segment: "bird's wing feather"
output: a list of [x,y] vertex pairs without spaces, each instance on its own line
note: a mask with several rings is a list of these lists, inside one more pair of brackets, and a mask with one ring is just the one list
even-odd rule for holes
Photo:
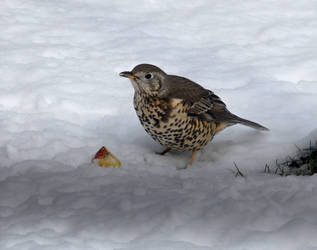
[[190,113],[199,114],[205,113],[208,112],[220,112],[227,111],[225,103],[216,95],[212,92],[213,91],[208,90],[208,95],[206,96],[201,97],[199,100],[193,103],[189,111]]
[[240,123],[244,125],[252,127],[256,129],[265,130],[269,130],[266,128],[259,124],[239,117],[235,115],[228,111],[224,102],[216,95],[211,91],[204,88],[198,84],[186,78],[171,75],[167,75],[163,83],[162,90],[159,94],[159,97],[166,98],[177,98],[183,100],[190,105],[188,112],[189,116],[190,115],[198,116],[205,120],[210,121],[214,120],[218,122],[222,123],[226,126],[235,124]]
[[189,113],[195,115],[201,115],[208,112],[210,113],[215,112],[227,111],[226,106],[217,95],[216,95],[211,91],[204,88],[198,84],[186,78],[172,75],[168,75],[165,80],[166,86],[163,86],[163,90],[159,95],[160,97],[177,98],[185,100],[190,106]]

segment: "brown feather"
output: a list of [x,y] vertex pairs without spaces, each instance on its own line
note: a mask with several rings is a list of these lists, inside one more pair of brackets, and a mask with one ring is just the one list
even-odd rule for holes
[[162,90],[159,94],[159,98],[175,98],[182,99],[188,103],[191,107],[189,113],[195,115],[199,115],[203,114],[207,112],[227,112],[226,105],[222,102],[220,98],[211,91],[204,88],[198,84],[186,78],[178,76],[172,75],[167,75],[164,82],[162,84]]

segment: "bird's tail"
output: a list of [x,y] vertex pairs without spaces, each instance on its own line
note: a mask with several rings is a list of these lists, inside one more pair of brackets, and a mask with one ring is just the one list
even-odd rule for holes
[[269,131],[269,129],[255,122],[248,120],[238,117],[238,119],[234,120],[237,122],[235,123],[243,124],[243,125],[251,127],[258,130]]
[[242,118],[231,113],[232,112],[226,111],[228,112],[223,112],[219,117],[218,115],[219,120],[221,120],[232,125],[237,124],[241,124],[246,126],[251,127],[258,130],[269,131],[269,129],[255,122],[245,119]]

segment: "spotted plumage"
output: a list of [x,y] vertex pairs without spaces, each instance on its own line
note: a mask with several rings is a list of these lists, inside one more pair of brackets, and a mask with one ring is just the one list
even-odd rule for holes
[[211,91],[186,78],[167,74],[159,68],[153,65],[147,64],[142,64],[135,67],[131,72],[126,71],[119,74],[130,79],[135,90],[134,101],[134,107],[141,123],[147,133],[151,135],[153,139],[166,148],[165,153],[170,149],[182,151],[187,150],[193,151],[192,157],[189,164],[191,166],[196,151],[204,147],[214,136],[218,132],[229,126],[239,123],[261,130],[266,130],[268,129],[256,123],[239,117],[229,112],[220,98]]
[[198,150],[205,146],[213,137],[220,125],[213,121],[209,122],[205,120],[201,119],[197,116],[192,116],[188,115],[190,108],[182,99],[160,99],[156,97],[151,97],[140,95],[134,95],[134,107],[142,125],[145,129],[147,133],[151,135],[153,139],[160,143],[162,145],[179,151],[190,150]]

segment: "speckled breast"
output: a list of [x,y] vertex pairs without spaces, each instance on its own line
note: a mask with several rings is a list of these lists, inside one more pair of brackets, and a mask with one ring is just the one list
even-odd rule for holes
[[190,107],[180,99],[168,99],[170,100],[143,96],[139,94],[135,94],[134,99],[134,107],[141,123],[145,129],[147,133],[151,135],[153,139],[160,143],[161,145],[172,149],[181,151],[188,150],[198,150],[205,146],[214,136],[217,126],[215,122],[206,121],[194,116],[188,116],[187,112]]

